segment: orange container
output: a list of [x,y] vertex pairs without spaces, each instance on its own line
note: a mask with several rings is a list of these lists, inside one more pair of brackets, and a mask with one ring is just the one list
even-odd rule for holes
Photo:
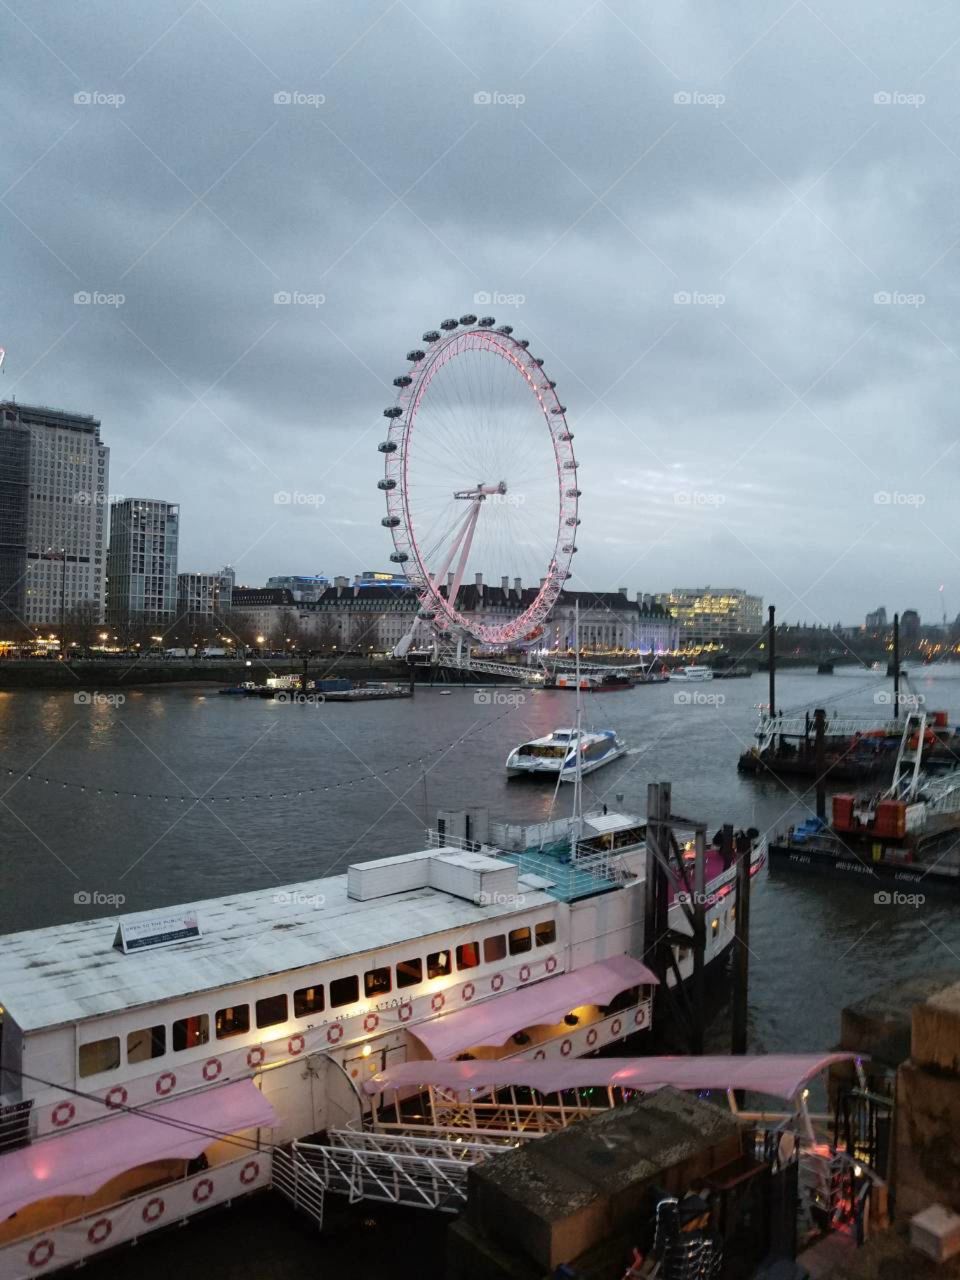
[[948,728],[948,712],[940,710],[942,711],[934,711],[932,714],[933,725],[937,728]]
[[894,800],[882,800],[877,804],[874,830],[878,835],[896,838],[902,838],[906,832],[906,806],[903,802]]
[[853,827],[853,814],[854,798],[852,794],[835,794],[832,801],[832,824],[835,830],[844,831],[850,831]]

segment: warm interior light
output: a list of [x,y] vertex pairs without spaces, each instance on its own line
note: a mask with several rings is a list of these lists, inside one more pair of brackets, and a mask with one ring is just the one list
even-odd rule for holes
[[362,1052],[362,1057],[369,1057],[371,1053],[371,1045],[368,1043],[363,1045]]

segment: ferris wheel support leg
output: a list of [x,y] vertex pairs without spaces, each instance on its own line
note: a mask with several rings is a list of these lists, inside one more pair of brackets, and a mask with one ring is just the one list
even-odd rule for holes
[[460,536],[463,543],[455,574],[454,580],[448,594],[448,601],[451,607],[454,607],[458,592],[462,582],[469,556],[480,510],[479,502],[472,507]]

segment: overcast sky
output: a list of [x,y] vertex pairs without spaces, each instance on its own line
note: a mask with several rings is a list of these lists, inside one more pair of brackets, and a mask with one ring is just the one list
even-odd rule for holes
[[[446,316],[487,311],[531,340],[567,405],[581,467],[582,520],[574,586],[655,591],[678,585],[742,585],[761,594],[788,619],[861,621],[867,608],[918,608],[926,621],[960,610],[956,509],[960,336],[956,303],[960,262],[960,9],[944,0],[670,2],[382,0],[352,5],[310,2],[5,0],[0,6],[2,149],[0,344],[8,350],[0,394],[100,416],[111,452],[111,492],[180,502],[182,570],[236,565],[240,582],[261,583],[272,573],[381,569],[389,559],[376,447],[405,353]],[[321,494],[323,500],[276,503],[276,493]],[[278,291],[325,299],[277,305]],[[478,306],[483,291],[511,300]]]

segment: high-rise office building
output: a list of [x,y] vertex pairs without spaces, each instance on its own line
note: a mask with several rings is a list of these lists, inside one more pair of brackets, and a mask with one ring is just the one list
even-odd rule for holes
[[189,572],[178,574],[177,611],[178,619],[188,618],[219,617],[221,613],[221,573],[204,573]]
[[107,568],[107,621],[113,626],[170,625],[177,619],[179,506],[158,499],[131,499],[115,502],[111,508],[111,527]]
[[18,620],[32,627],[53,627],[85,607],[94,622],[103,616],[105,576],[106,519],[109,449],[100,441],[100,420],[55,409],[22,405],[12,401],[0,403],[0,612],[3,621]]
[[220,586],[220,611],[228,611],[232,606],[232,597],[236,582],[236,572],[232,566],[226,565],[219,572]]

